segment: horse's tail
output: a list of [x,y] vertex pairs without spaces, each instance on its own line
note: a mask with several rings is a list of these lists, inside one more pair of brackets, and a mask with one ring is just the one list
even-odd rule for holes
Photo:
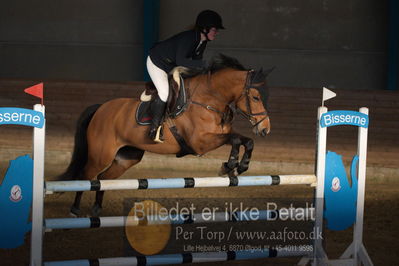
[[86,108],[80,116],[78,120],[75,135],[74,149],[70,164],[64,173],[58,176],[58,180],[71,180],[81,178],[83,171],[88,159],[88,148],[87,133],[87,129],[91,120],[95,113],[101,105],[100,104],[96,104]]

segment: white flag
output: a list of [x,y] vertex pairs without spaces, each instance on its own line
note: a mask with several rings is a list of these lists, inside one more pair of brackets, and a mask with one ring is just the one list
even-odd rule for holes
[[324,101],[326,101],[332,98],[336,97],[336,93],[335,93],[332,91],[324,87],[323,88],[323,107],[324,105]]

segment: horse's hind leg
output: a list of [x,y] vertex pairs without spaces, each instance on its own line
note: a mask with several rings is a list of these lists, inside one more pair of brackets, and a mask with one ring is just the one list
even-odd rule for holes
[[[96,164],[89,160],[85,168],[85,174],[84,179],[88,180],[92,180],[93,179],[100,173],[106,169],[106,164],[101,165],[103,166],[95,166]],[[70,212],[71,216],[76,216],[74,217],[80,216],[81,213],[80,208],[80,204],[83,193],[83,191],[78,191],[77,193],[76,191],[75,199],[73,204],[71,207]],[[110,161],[111,163],[112,159],[111,157]],[[110,164],[109,162],[108,165]]]
[[[110,167],[98,176],[98,180],[111,179],[115,179],[119,177],[128,169],[132,166],[140,162],[144,154],[144,151],[131,147],[126,146],[120,149]],[[96,191],[96,197],[95,202],[92,209],[92,217],[98,217],[102,209],[102,204],[105,191]]]
[[[91,157],[89,156],[87,162],[85,166],[83,175],[81,178],[84,180],[92,180],[96,178],[100,173],[105,171],[110,166],[114,159],[116,152],[111,150],[113,149],[108,149],[109,152],[105,153],[101,153],[100,150],[97,150],[97,147],[101,147],[106,145],[101,146],[97,145],[94,150],[88,150],[93,154],[97,155],[102,154],[101,156]],[[84,191],[80,191],[76,193],[74,202],[70,210],[70,214],[73,216],[80,216],[80,204],[83,192]]]
[[80,204],[83,192],[84,191],[78,191],[80,192],[76,192],[75,199],[73,205],[71,207],[70,212],[71,216],[75,216],[76,217],[80,215]]

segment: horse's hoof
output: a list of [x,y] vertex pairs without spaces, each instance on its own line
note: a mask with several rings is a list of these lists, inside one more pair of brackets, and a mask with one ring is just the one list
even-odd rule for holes
[[75,218],[80,216],[81,212],[81,210],[75,207],[71,207],[70,212],[70,216],[75,217]]
[[238,176],[239,175],[236,169],[234,169],[229,172],[227,174],[229,178],[234,178]]
[[99,217],[100,214],[102,210],[102,208],[98,206],[94,206],[92,209],[92,217]]
[[249,167],[247,166],[243,167],[239,166],[236,171],[238,175],[239,175],[247,171]]
[[227,163],[222,163],[222,165],[218,173],[219,176],[224,176],[233,170],[227,167]]
[[226,175],[227,174],[223,172],[221,168],[218,173],[218,176],[222,177]]

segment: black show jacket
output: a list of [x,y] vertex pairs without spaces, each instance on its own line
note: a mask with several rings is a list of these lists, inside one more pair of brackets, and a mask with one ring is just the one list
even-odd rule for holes
[[163,70],[168,73],[176,66],[182,66],[190,68],[201,68],[205,65],[202,59],[203,54],[206,47],[207,41],[201,43],[200,47],[197,46],[200,44],[200,32],[195,30],[190,30],[175,35],[163,41],[156,43],[150,50],[149,55],[153,63],[157,66]]

